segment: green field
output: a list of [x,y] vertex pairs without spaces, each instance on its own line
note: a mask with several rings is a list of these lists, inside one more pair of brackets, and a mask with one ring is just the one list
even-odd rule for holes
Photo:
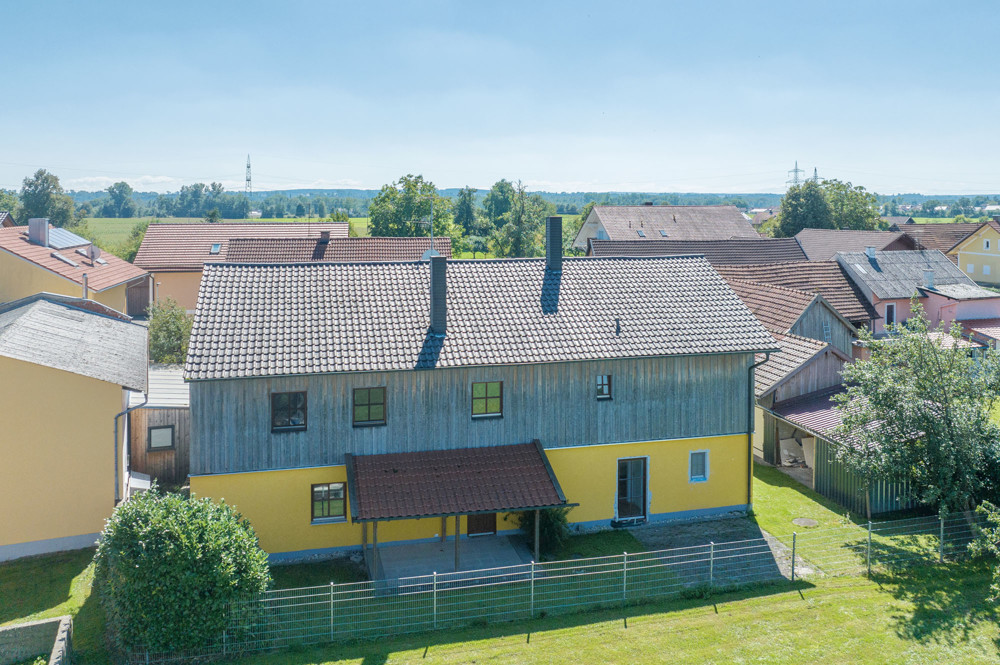
[[[143,217],[141,218],[85,218],[83,221],[94,235],[96,244],[106,248],[120,243],[126,239],[137,224],[145,222],[180,223],[193,223],[204,222],[204,218],[167,218]],[[225,222],[246,221],[283,223],[304,222],[319,222],[316,218],[310,220],[297,218],[281,218],[279,219],[240,220],[222,220]],[[358,235],[367,235],[368,217],[362,218],[350,218],[350,223]]]

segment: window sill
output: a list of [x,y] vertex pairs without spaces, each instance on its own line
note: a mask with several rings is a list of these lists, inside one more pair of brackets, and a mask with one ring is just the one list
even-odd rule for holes
[[283,428],[272,428],[271,433],[277,433],[275,434],[286,433],[304,432],[308,429],[305,427],[285,427]]
[[596,399],[598,401],[611,401],[614,399],[610,396],[597,396]]
[[379,422],[365,422],[353,423],[352,426],[356,428],[364,428],[375,427],[386,426],[386,421],[381,421]]
[[493,419],[499,419],[503,417],[503,413],[499,414],[474,414],[471,416],[474,420]]
[[342,517],[337,517],[335,518],[327,518],[315,519],[311,520],[310,525],[323,525],[345,523],[347,522],[346,518]]
[[689,479],[689,483],[692,484],[705,483],[709,480],[706,476],[701,478],[693,478]]
[[160,452],[171,452],[176,450],[176,446],[165,447],[147,448],[147,452],[151,453]]

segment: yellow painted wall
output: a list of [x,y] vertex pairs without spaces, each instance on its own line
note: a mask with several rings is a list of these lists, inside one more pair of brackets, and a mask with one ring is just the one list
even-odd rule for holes
[[763,457],[764,425],[764,415],[763,411],[759,406],[755,406],[754,425],[754,431],[752,439],[754,452],[758,456]]
[[[960,269],[976,282],[1000,285],[1000,233],[991,227],[987,226],[974,234],[948,253],[951,256],[957,256]],[[990,275],[984,274],[984,266],[990,266]],[[985,240],[990,240],[990,249],[985,248]],[[969,270],[970,263],[974,268]]]
[[[82,298],[83,292],[81,284],[59,276],[39,266],[0,249],[0,303],[13,301],[39,293],[46,292]],[[93,291],[89,291],[89,298],[122,312],[126,311],[126,285],[122,284],[99,293]]]
[[114,507],[113,417],[122,410],[123,392],[120,386],[75,374],[7,358],[0,358],[0,403],[4,413],[0,434],[0,546],[101,532]]
[[195,311],[202,274],[201,271],[194,272],[162,272],[152,273],[155,286],[155,297],[158,302],[171,298],[177,302],[180,306],[189,311]]
[[[748,458],[745,435],[699,439],[551,449],[546,451],[553,469],[569,502],[581,504],[569,513],[570,522],[609,521],[614,518],[617,489],[617,459],[649,456],[649,515],[744,505],[747,501]],[[361,525],[352,523],[311,524],[310,485],[346,481],[346,468],[342,466],[325,467],[232,474],[192,476],[190,482],[192,495],[224,500],[235,507],[253,524],[264,550],[274,553],[361,545]],[[379,542],[399,541],[432,538],[441,533],[440,517],[379,523]],[[688,452],[709,449],[709,480],[701,483],[689,483],[688,478]],[[516,528],[516,522],[505,520],[502,514],[496,519],[499,531]],[[448,533],[453,534],[453,519],[448,519]]]

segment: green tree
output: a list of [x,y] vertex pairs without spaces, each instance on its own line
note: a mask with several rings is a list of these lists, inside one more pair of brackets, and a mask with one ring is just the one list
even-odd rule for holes
[[1000,565],[996,564],[1000,556],[1000,510],[992,502],[984,501],[977,509],[977,514],[985,521],[985,525],[981,527],[976,539],[970,546],[970,551],[974,557],[986,558],[990,559],[993,565],[993,580],[990,588],[991,594],[988,600],[997,601],[1000,597]]
[[95,556],[95,586],[106,615],[112,644],[120,653],[142,648],[157,652],[199,647],[216,641],[227,627],[231,602],[265,591],[272,584],[266,554],[261,550],[252,525],[230,506],[207,499],[189,499],[177,494],[160,495],[156,487],[150,491],[138,494],[116,508],[106,525]]
[[0,189],[0,212],[8,212],[15,222],[20,219],[20,202],[15,191]]
[[590,201],[580,210],[580,214],[581,226],[586,220],[589,215],[597,203],[594,201]]
[[775,230],[777,237],[792,237],[805,228],[834,229],[832,212],[829,202],[823,191],[818,184],[810,180],[799,185],[793,186],[787,191],[780,205],[781,211],[778,216]]
[[150,360],[157,363],[174,364],[183,363],[186,357],[193,320],[179,304],[169,297],[166,301],[155,303],[149,307],[148,313],[149,319],[149,350]]
[[455,206],[455,211],[454,220],[455,224],[461,228],[464,234],[469,235],[474,235],[479,229],[477,222],[476,216],[475,195],[478,189],[470,187],[465,187],[459,191],[457,200]]
[[433,222],[435,236],[453,236],[456,231],[453,226],[449,199],[439,196],[433,182],[423,180],[423,176],[409,174],[386,186],[373,198],[369,208],[369,235],[378,237],[393,236],[419,237],[429,235],[431,230],[426,225],[417,222],[429,216],[433,202]]
[[996,481],[990,478],[1000,459],[1000,429],[989,416],[1000,395],[1000,351],[986,350],[974,357],[962,345],[961,328],[957,323],[945,334],[932,335],[921,305],[915,300],[911,304],[914,315],[884,338],[875,339],[869,331],[861,329],[861,340],[870,350],[870,358],[849,363],[842,372],[847,391],[837,399],[843,420],[838,430],[845,444],[838,449],[838,459],[866,481],[868,488],[876,479],[895,478],[908,482],[913,497],[921,503],[946,513],[968,509],[995,491]]
[[109,249],[114,255],[130,263],[134,262],[136,256],[150,222],[144,221],[138,223],[133,226],[127,239]]
[[339,209],[331,212],[328,217],[329,221],[334,222],[349,222],[349,216],[346,210]]
[[53,225],[60,227],[72,225],[74,207],[72,199],[65,194],[58,177],[44,169],[40,169],[32,176],[23,180],[22,188],[20,194],[21,208],[20,217],[25,220],[32,218],[48,218]]
[[306,213],[306,208],[301,202],[296,205],[295,212],[295,217],[300,218],[305,217]]
[[512,207],[500,217],[500,227],[494,230],[490,237],[490,247],[496,257],[527,257],[538,256],[543,253],[542,234],[545,216],[554,213],[554,206],[537,195],[528,196],[523,185],[519,180],[516,187]]
[[204,219],[206,222],[213,223],[219,222],[221,218],[218,208],[212,208],[206,215]]
[[488,233],[498,229],[506,223],[505,216],[513,209],[517,193],[513,184],[506,179],[502,179],[493,185],[483,201],[484,216],[488,225],[484,230]]
[[863,230],[877,230],[887,228],[886,224],[882,222],[878,212],[878,197],[861,186],[855,186],[848,182],[842,182],[838,180],[825,180],[820,184],[830,206],[834,228],[840,229]]
[[106,191],[109,193],[109,199],[103,209],[104,215],[108,217],[121,218],[134,217],[138,208],[133,198],[133,188],[127,183],[122,181],[109,186]]

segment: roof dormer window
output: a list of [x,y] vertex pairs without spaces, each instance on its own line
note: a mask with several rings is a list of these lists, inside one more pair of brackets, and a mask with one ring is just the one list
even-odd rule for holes
[[221,247],[221,243],[213,243],[210,249],[210,254],[213,255],[217,255],[220,253]]
[[638,236],[643,238],[647,237],[646,236],[643,229],[638,229],[637,232]]
[[668,234],[667,234],[666,230],[662,229],[660,229],[659,232],[662,237],[667,237]]

